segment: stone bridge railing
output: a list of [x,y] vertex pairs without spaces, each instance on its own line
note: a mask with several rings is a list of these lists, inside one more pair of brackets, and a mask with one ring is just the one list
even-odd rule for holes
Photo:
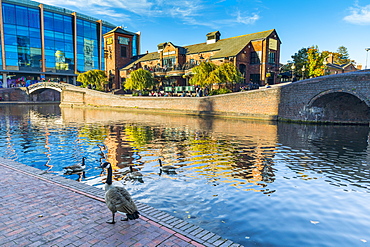
[[31,94],[36,91],[42,89],[53,89],[60,92],[71,85],[66,83],[50,82],[42,82],[38,83],[28,86],[26,92],[28,93],[26,94]]

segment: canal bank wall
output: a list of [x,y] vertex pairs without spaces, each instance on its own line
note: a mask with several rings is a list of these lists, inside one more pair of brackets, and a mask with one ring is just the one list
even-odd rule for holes
[[279,108],[281,87],[277,85],[270,88],[263,88],[256,90],[204,97],[141,97],[139,96],[135,97],[110,94],[81,88],[66,89],[62,91],[60,107],[70,107],[77,108],[81,107],[104,108],[112,108],[126,110],[142,111],[195,115],[207,115],[227,117],[233,117],[266,120],[277,120]]

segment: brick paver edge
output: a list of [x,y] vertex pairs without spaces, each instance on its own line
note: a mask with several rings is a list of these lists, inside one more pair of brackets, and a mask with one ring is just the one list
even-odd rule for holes
[[[217,246],[215,247],[223,246],[244,247],[241,245],[233,242],[218,235],[208,231],[190,223],[186,222],[167,213],[140,202],[135,201],[141,214],[141,219],[166,231],[177,237],[187,241],[196,246]],[[45,171],[11,160],[0,157],[0,165],[16,171],[56,185],[88,197],[105,203],[104,196],[105,192],[101,189],[82,183],[60,176],[48,173]],[[181,229],[179,229],[185,225],[192,225],[194,233],[185,231]],[[209,234],[213,234],[212,238],[206,240],[201,238],[202,237]],[[172,221],[175,217],[177,224],[173,225]],[[165,222],[167,218],[170,222],[169,223]],[[202,236],[199,236],[199,232],[202,232]],[[155,217],[158,215],[162,216],[159,218]]]

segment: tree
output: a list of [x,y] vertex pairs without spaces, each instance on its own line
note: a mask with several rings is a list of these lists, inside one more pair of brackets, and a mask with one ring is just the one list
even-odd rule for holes
[[90,70],[86,72],[78,74],[77,81],[81,82],[82,83],[82,87],[91,87],[95,89],[100,91],[104,91],[105,86],[108,82],[107,77],[104,71],[94,69],[96,70]]
[[335,54],[334,59],[334,63],[339,64],[347,64],[351,62],[349,55],[348,50],[346,47],[342,46],[340,46]]
[[308,77],[312,78],[320,76],[325,75],[325,70],[324,61],[326,57],[330,54],[326,51],[320,52],[318,48],[318,46],[313,46],[308,49],[307,54],[307,67]]
[[192,69],[193,76],[190,78],[189,83],[192,85],[198,85],[202,87],[204,87],[213,83],[211,76],[211,74],[217,67],[216,65],[210,62],[203,62],[199,65],[193,68]]
[[216,83],[221,84],[225,82],[226,86],[240,82],[243,78],[242,74],[239,71],[234,64],[230,63],[224,63],[218,66],[210,62],[203,62],[197,66],[192,69],[193,75],[189,82],[192,85],[198,85],[202,87]]
[[294,63],[296,68],[295,69],[296,72],[302,72],[303,65],[305,69],[303,77],[307,78],[308,76],[308,72],[306,69],[308,65],[307,63],[308,61],[308,52],[309,48],[301,48],[298,52],[291,56],[293,60],[293,63],[292,62],[288,68],[287,66],[288,71],[291,71],[291,65]]
[[124,84],[125,89],[135,90],[139,90],[141,91],[145,89],[148,89],[154,86],[155,84],[154,78],[152,74],[148,71],[143,69],[140,69],[136,70],[131,73],[129,78],[127,78]]
[[210,78],[214,83],[225,83],[227,88],[228,87],[232,84],[238,83],[242,81],[243,77],[239,70],[236,68],[234,64],[230,63],[224,63],[219,66],[211,73]]

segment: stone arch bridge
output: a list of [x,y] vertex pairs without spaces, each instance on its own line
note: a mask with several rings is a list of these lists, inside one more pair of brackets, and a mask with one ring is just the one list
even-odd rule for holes
[[101,92],[83,88],[64,83],[44,82],[32,85],[25,89],[29,101],[60,101],[62,107],[84,107],[105,108],[125,110],[136,110],[201,115],[223,116],[256,119],[287,121],[319,122],[365,124],[370,124],[370,70],[342,74],[325,76],[289,83],[274,85],[270,88],[262,88],[255,90],[208,97],[134,97]]
[[66,83],[50,82],[41,82],[29,86],[25,88],[25,92],[29,95],[29,100],[37,102],[38,101],[59,101],[61,100],[61,96],[60,96],[63,90],[70,87],[74,87],[71,85]]
[[281,88],[281,96],[278,113],[279,119],[302,121],[323,122],[354,123],[370,124],[370,70],[366,71],[361,71],[334,75],[324,76],[292,83]]

